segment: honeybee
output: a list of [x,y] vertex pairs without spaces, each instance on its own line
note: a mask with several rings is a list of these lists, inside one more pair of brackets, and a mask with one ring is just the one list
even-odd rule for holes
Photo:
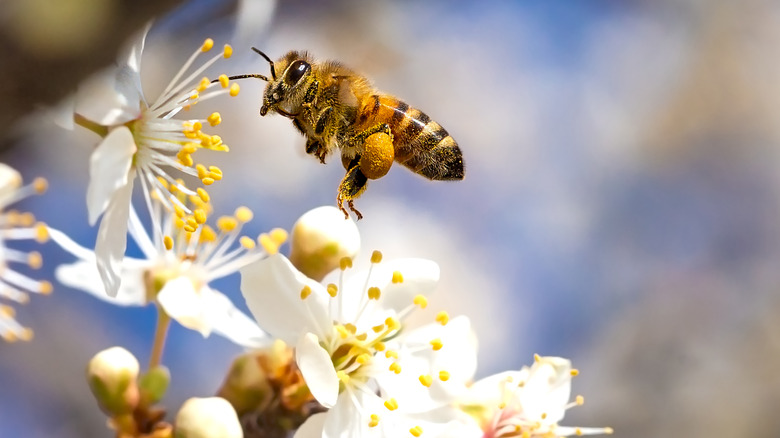
[[369,179],[378,179],[386,174],[394,161],[431,180],[461,180],[464,176],[464,165],[460,147],[444,128],[425,114],[393,96],[376,90],[366,77],[335,61],[317,61],[306,51],[291,51],[275,62],[261,51],[253,47],[270,65],[271,78],[258,74],[233,76],[228,79],[258,78],[267,82],[259,115],[276,113],[291,119],[293,124],[306,138],[306,153],[313,155],[321,162],[335,149],[339,147],[346,174],[338,187],[337,206],[349,218],[344,202],[359,220],[363,216],[354,206],[354,202],[365,190]]

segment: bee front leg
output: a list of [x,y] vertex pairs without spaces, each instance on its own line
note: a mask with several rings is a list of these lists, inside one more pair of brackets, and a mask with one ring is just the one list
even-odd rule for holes
[[362,173],[358,164],[360,160],[359,155],[353,159],[345,176],[341,182],[338,189],[337,204],[338,208],[345,214],[345,218],[349,217],[348,211],[344,208],[343,204],[346,200],[348,208],[355,213],[358,220],[362,219],[362,215],[354,206],[353,201],[365,191],[367,184],[368,178]]

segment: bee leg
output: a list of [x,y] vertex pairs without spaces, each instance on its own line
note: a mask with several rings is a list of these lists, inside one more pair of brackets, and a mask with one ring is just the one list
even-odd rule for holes
[[348,212],[343,205],[346,200],[348,208],[355,213],[358,220],[362,219],[362,215],[354,206],[353,201],[365,191],[368,179],[360,170],[359,163],[360,157],[358,156],[353,159],[345,176],[341,182],[338,189],[337,204],[338,208],[344,213],[346,218],[350,217]]

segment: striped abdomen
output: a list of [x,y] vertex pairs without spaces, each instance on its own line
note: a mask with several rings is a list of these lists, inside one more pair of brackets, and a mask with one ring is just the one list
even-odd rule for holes
[[381,123],[388,123],[393,137],[395,160],[415,172],[433,180],[459,180],[464,178],[464,168],[461,151],[453,138],[437,122],[433,121],[424,113],[389,95],[373,95],[364,101],[364,105],[360,109],[357,121],[358,130],[364,130]]

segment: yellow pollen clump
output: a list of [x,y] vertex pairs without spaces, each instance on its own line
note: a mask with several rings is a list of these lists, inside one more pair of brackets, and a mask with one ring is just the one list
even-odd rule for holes
[[579,406],[581,406],[583,405],[585,401],[583,396],[581,395],[577,395],[575,399],[575,403]]
[[369,299],[378,300],[380,299],[381,293],[380,289],[377,287],[370,287],[367,292]]
[[215,112],[208,116],[207,120],[212,127],[218,125],[223,121],[219,112]]
[[363,152],[359,162],[360,170],[368,179],[377,179],[386,175],[392,166],[394,159],[394,149],[393,140],[391,136],[384,133],[375,133],[367,138],[364,142],[363,147]]
[[217,227],[223,232],[230,232],[237,228],[238,222],[234,217],[228,216],[223,216],[217,219]]
[[165,237],[164,235],[163,241],[164,245],[167,250],[171,250],[173,248],[174,242],[171,236],[167,235]]
[[541,415],[541,419],[544,420],[547,418],[547,413],[543,412]]
[[385,353],[385,357],[389,359],[389,358],[398,359],[398,352],[394,350],[387,350]]
[[36,251],[32,251],[34,252],[29,253],[27,257],[27,262],[29,267],[33,269],[39,269],[42,267],[43,261],[41,254]]
[[210,84],[210,80],[206,77],[203,77],[199,83],[198,87],[196,88],[198,92],[200,92],[204,91],[208,88]]
[[393,317],[388,317],[385,321],[385,325],[387,326],[389,330],[397,330],[399,329],[401,325],[399,320]]
[[222,88],[227,88],[229,84],[229,77],[225,74],[221,74],[218,78],[220,84]]
[[416,438],[420,437],[422,435],[423,431],[421,427],[419,426],[415,426],[409,430],[410,434],[411,434]]
[[245,206],[241,206],[236,209],[234,214],[236,218],[239,222],[244,223],[251,221],[253,217],[253,213],[252,210]]
[[379,421],[379,416],[375,414],[371,414],[370,417],[369,427],[375,427],[378,425]]
[[327,285],[327,290],[328,294],[332,297],[336,297],[336,296],[338,292],[338,288],[335,284],[331,283]]
[[205,166],[201,164],[197,164],[196,166],[196,170],[198,174],[198,178],[201,179],[201,180],[209,175],[209,173]]
[[[185,230],[189,231],[190,232],[194,232],[197,228],[198,224],[197,220],[193,217],[187,217],[185,220]],[[188,228],[192,228],[192,230],[188,230]]]
[[445,311],[441,311],[436,315],[435,320],[435,321],[439,323],[443,326],[447,324],[449,320],[449,316],[447,312]]
[[[218,181],[222,179],[223,175],[223,174],[222,170],[218,167],[213,165],[208,168],[210,176],[214,179]],[[215,138],[219,138],[220,144],[222,139],[215,135],[216,136],[212,136],[212,138],[217,137]]]
[[431,376],[429,375],[419,375],[419,380],[422,385],[426,387],[430,387],[432,384],[433,380]]
[[188,154],[183,153],[180,151],[177,155],[179,162],[183,165],[187,167],[191,167],[194,163],[194,161],[190,155]]
[[209,177],[204,177],[206,178],[202,178],[201,181],[203,184],[208,186],[209,185],[213,184],[215,181],[213,178]]
[[194,216],[195,221],[199,224],[203,224],[205,223],[207,218],[206,211],[202,209],[196,209],[193,214]]
[[280,246],[286,242],[289,236],[287,231],[281,228],[273,228],[269,233],[271,238],[276,244]]
[[395,373],[396,374],[400,374],[401,370],[401,366],[400,363],[396,362],[394,362],[389,366],[389,370]]
[[311,286],[305,285],[302,289],[300,293],[300,297],[303,301],[304,300],[310,296],[312,292]]
[[395,284],[403,283],[403,276],[400,271],[394,271],[392,275],[392,283]]
[[197,195],[204,203],[208,203],[210,200],[210,196],[206,190],[202,188],[198,188],[196,191]]
[[439,379],[444,382],[448,381],[450,377],[450,373],[444,370],[443,370],[439,372]]
[[349,268],[352,268],[352,259],[348,257],[342,257],[340,260],[339,265],[341,270],[344,271]]
[[416,295],[413,300],[413,304],[417,305],[418,306],[422,309],[426,308],[428,304],[427,298],[425,296],[421,295]]
[[215,241],[217,237],[216,233],[212,227],[205,225],[201,227],[200,238],[198,239],[202,242],[211,242]]
[[240,90],[240,88],[238,84],[236,83],[234,83],[230,85],[229,94],[232,97],[234,97],[238,95]]
[[375,350],[380,352],[385,350],[386,349],[386,345],[382,342],[377,342],[374,344],[374,348]]
[[213,39],[209,38],[205,39],[201,47],[201,51],[204,52],[208,52],[213,47],[214,43]]
[[39,292],[44,295],[48,295],[52,293],[53,289],[53,287],[51,283],[47,281],[40,281],[39,286]]
[[385,401],[384,405],[388,410],[393,411],[397,409],[398,407],[398,402],[393,398],[390,399]]
[[377,264],[381,262],[383,256],[381,252],[377,250],[372,251],[371,259],[371,263]]
[[263,233],[258,236],[257,241],[269,255],[273,255],[278,253],[279,247],[267,233]]
[[49,240],[49,234],[47,226],[43,223],[38,223],[35,228],[35,240],[39,243],[43,243]]
[[363,353],[356,358],[356,362],[361,365],[365,365],[369,363],[371,360],[371,355],[366,353]]
[[226,58],[226,59],[231,57],[232,56],[233,50],[231,46],[227,44],[224,46],[223,53],[223,57]]
[[48,182],[45,178],[39,177],[40,178],[36,178],[33,182],[32,185],[34,189],[37,194],[42,194],[47,190],[48,186]]
[[431,345],[433,350],[436,351],[440,350],[443,346],[441,339],[437,338],[438,339],[431,340],[430,343]]
[[575,377],[579,375],[579,370],[577,369],[574,369],[570,370],[570,375],[573,377]]
[[255,241],[251,238],[247,236],[243,236],[239,239],[240,245],[249,250],[254,249],[256,246]]

